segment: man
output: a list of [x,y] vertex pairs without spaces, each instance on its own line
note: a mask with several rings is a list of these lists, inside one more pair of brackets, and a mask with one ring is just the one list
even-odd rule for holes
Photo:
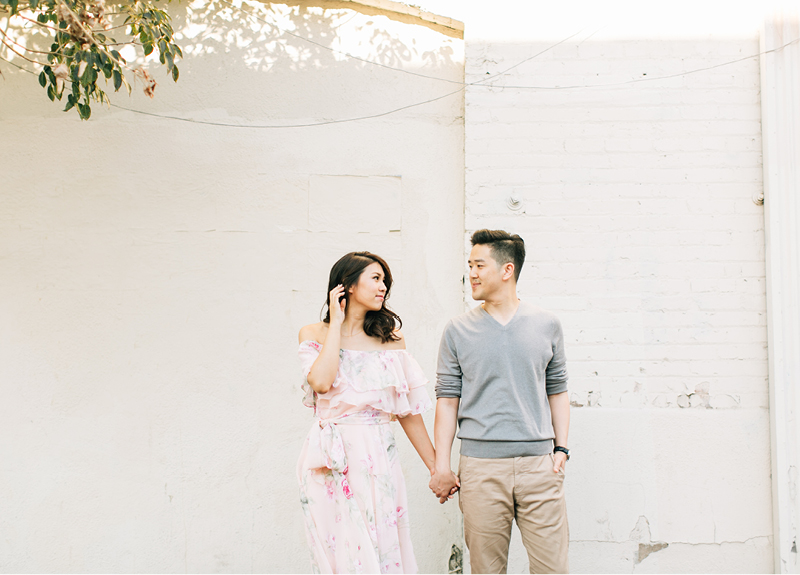
[[[436,449],[435,471],[429,486],[442,504],[460,482],[459,504],[464,516],[464,530],[473,573],[506,573],[512,522],[515,518],[528,554],[530,573],[567,572],[569,535],[563,486],[569,423],[566,362],[561,324],[555,315],[517,298],[516,286],[526,256],[523,239],[500,230],[479,230],[472,235],[472,248],[468,262],[472,297],[483,304],[449,322],[443,333],[438,360],[434,433]],[[450,452],[458,423],[461,448],[458,478],[451,470]]]

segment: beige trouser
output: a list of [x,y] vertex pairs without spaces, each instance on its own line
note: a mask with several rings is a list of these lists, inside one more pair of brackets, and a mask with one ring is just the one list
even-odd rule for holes
[[466,543],[469,550],[472,573],[506,573],[512,520],[516,519],[529,560],[530,573],[567,573],[569,536],[563,484],[564,475],[553,471],[553,455],[495,459],[476,458],[460,456],[460,483],[459,504],[464,516],[464,527]]

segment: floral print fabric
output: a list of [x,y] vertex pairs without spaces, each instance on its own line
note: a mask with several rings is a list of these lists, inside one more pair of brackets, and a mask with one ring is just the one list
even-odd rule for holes
[[299,458],[297,470],[301,500],[312,558],[312,567],[315,573],[417,573],[417,567],[410,538],[406,491],[390,421],[395,417],[421,413],[432,406],[424,386],[428,383],[419,365],[404,349],[368,352],[341,349],[339,370],[331,390],[324,394],[315,394],[305,380],[321,348],[319,343],[310,341],[301,343],[299,352],[304,373],[305,404],[314,408],[317,416],[312,425]]

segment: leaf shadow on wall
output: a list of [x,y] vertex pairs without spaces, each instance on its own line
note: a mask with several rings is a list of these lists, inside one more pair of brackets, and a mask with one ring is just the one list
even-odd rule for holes
[[[447,37],[422,25],[395,21],[385,15],[355,11],[352,3],[320,1],[282,4],[242,3],[238,8],[227,0],[210,0],[177,7],[172,12],[174,26],[185,56],[180,63],[181,77],[176,86],[159,69],[161,87],[154,101],[150,101],[138,90],[132,101],[136,108],[161,113],[171,110],[224,109],[229,116],[258,121],[336,120],[377,114],[444,95],[457,89],[463,78],[463,62],[460,58],[462,40]],[[375,99],[371,92],[375,85],[394,87],[390,98]]]

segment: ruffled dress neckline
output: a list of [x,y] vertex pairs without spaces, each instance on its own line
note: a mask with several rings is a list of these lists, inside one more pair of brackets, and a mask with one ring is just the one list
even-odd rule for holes
[[432,406],[425,387],[428,381],[416,360],[405,349],[375,350],[354,350],[340,349],[340,362],[337,374],[330,390],[323,394],[316,393],[307,382],[306,378],[323,345],[313,340],[307,340],[300,344],[299,353],[304,370],[302,387],[304,392],[303,404],[314,409],[320,418],[338,417],[352,412],[372,409],[388,413],[393,416],[404,416],[423,412]]

